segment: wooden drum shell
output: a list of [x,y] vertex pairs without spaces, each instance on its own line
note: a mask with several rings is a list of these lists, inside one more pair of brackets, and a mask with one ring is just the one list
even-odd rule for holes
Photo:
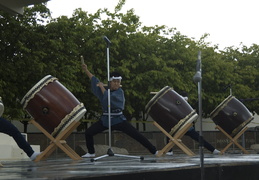
[[33,117],[35,121],[39,123],[43,128],[54,136],[58,134],[66,127],[74,121],[79,121],[82,117],[85,114],[86,110],[83,104],[79,102],[71,92],[66,88],[55,78],[49,75],[44,78],[37,84],[26,94],[21,102],[28,113]]
[[251,112],[246,108],[244,104],[243,104],[237,99],[233,96],[230,95],[213,110],[210,115],[211,119],[213,120],[215,124],[219,126],[226,132],[231,136],[233,137],[239,132],[249,123],[253,120],[253,116]]
[[199,117],[193,109],[184,98],[173,90],[173,88],[166,86],[157,93],[149,102],[146,106],[146,113],[150,115],[154,121],[155,121],[164,129],[171,134],[175,133],[183,127],[186,123],[190,123],[197,119]]

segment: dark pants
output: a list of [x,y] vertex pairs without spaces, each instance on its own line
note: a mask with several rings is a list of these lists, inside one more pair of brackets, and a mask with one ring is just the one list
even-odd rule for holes
[[[129,136],[137,141],[150,151],[150,153],[155,154],[157,150],[156,151],[156,147],[151,144],[147,138],[146,138],[136,129],[128,122],[126,121],[121,122],[123,123],[116,124],[112,126],[111,127],[111,131],[116,130],[122,131],[123,132]],[[85,134],[86,144],[88,151],[88,153],[92,154],[95,153],[94,144],[94,140],[93,136],[104,131],[108,129],[107,127],[103,126],[101,121],[99,121],[95,123],[87,129],[86,128]]]
[[[186,135],[190,137],[196,141],[199,142],[199,133],[197,131],[196,132],[194,128],[192,128],[188,131],[187,131],[185,135]],[[213,152],[215,149],[213,146],[204,139],[203,140],[203,146],[210,151]]]
[[19,147],[26,153],[29,158],[34,152],[30,145],[25,139],[19,131],[15,126],[5,119],[1,117],[0,118],[0,132],[3,133],[4,133],[12,137],[16,142]]
[[[198,142],[199,142],[199,133],[196,131],[195,130],[192,126],[186,133],[185,135],[189,136],[190,137],[194,140]],[[215,147],[214,147],[204,139],[203,140],[203,146],[207,149],[212,152],[215,150]],[[167,136],[167,142],[169,142],[169,138]],[[172,150],[173,149],[169,150],[172,151]]]

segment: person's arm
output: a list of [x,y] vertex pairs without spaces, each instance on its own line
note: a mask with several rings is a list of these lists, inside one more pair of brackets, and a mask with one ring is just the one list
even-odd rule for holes
[[99,86],[102,92],[103,95],[106,90],[104,87],[104,84],[101,82],[100,82],[96,85]]
[[88,69],[86,64],[82,64],[82,68],[85,73],[86,73],[90,80],[92,79],[93,75]]
[[[90,80],[91,80],[94,75],[89,71],[86,64],[82,64],[82,68],[85,73],[86,73]],[[104,87],[104,86],[102,82],[97,82],[99,83],[95,85],[97,86],[101,89],[102,93],[103,95],[106,90]]]

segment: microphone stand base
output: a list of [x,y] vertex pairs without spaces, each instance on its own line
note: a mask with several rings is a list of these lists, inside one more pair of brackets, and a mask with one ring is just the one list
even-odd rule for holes
[[107,157],[114,156],[128,158],[132,158],[137,159],[144,160],[144,157],[142,156],[134,156],[128,155],[118,154],[114,154],[112,149],[110,148],[109,148],[106,155],[105,155],[95,158],[94,158],[89,161],[94,162],[100,159]]

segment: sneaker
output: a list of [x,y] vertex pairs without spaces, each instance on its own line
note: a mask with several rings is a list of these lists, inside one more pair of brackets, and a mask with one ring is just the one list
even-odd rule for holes
[[41,154],[41,152],[34,152],[30,157],[30,158],[33,162],[35,160],[37,156]]
[[86,154],[80,157],[84,158],[91,158],[95,157],[95,154],[86,153]]
[[213,151],[214,156],[215,155],[217,155],[221,154],[221,151],[220,151],[216,149]]
[[167,152],[166,155],[171,156],[173,156],[173,151],[169,152]]
[[159,152],[160,151],[156,151],[154,155],[157,156]]

